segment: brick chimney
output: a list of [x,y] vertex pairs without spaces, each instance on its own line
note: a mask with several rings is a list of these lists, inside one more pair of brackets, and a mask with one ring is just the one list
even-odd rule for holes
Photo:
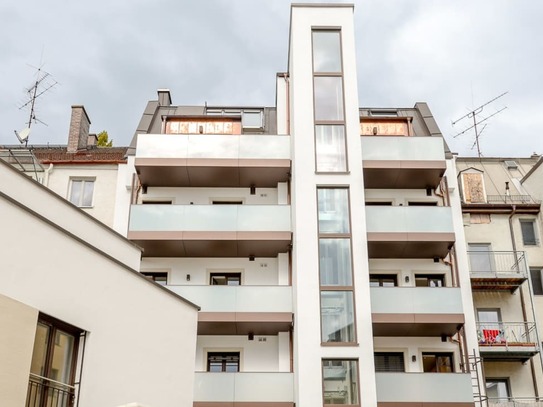
[[86,149],[88,144],[89,132],[91,122],[83,105],[73,105],[72,109],[67,150],[70,153],[74,153],[82,149]]

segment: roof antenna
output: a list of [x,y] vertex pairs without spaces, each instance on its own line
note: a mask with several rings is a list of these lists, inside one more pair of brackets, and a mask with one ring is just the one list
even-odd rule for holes
[[58,84],[58,82],[52,78],[50,74],[42,69],[43,65],[38,68],[33,67],[36,71],[36,79],[32,85],[32,86],[26,89],[28,99],[19,109],[29,108],[29,116],[26,127],[22,130],[18,132],[15,129],[15,133],[20,143],[25,143],[26,148],[28,143],[28,138],[30,134],[30,128],[33,123],[40,123],[47,126],[48,125],[36,117],[36,100],[52,88]]
[[486,106],[507,94],[509,92],[505,92],[492,99],[467,113],[467,114],[452,122],[453,127],[460,121],[466,118],[473,119],[473,125],[470,126],[454,136],[453,137],[455,138],[465,133],[473,128],[475,135],[475,140],[472,146],[472,150],[476,145],[477,149],[478,157],[481,157],[482,155],[480,147],[479,139],[482,133],[486,127],[487,123],[484,124],[480,130],[479,130],[477,126],[506,109],[507,109],[507,106],[503,107],[492,114],[483,118],[479,120],[478,114],[481,114],[485,106]]

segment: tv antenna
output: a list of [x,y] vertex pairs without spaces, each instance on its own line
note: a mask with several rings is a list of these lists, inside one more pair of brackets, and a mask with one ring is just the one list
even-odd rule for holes
[[492,117],[498,114],[508,108],[505,106],[486,117],[479,118],[479,116],[483,111],[485,107],[500,98],[506,95],[509,92],[505,92],[472,110],[467,114],[452,122],[453,127],[460,121],[466,119],[473,119],[473,124],[454,136],[452,137],[455,138],[459,136],[464,134],[470,130],[474,128],[475,138],[472,148],[473,149],[476,145],[477,149],[478,157],[481,157],[482,155],[480,147],[479,139],[482,133],[486,127],[488,123],[486,123],[480,128],[477,127]]
[[32,86],[26,89],[28,99],[19,109],[29,108],[29,116],[26,127],[20,131],[14,130],[16,136],[21,144],[24,143],[26,148],[28,144],[28,138],[30,134],[30,128],[33,123],[40,123],[47,126],[47,124],[36,117],[36,100],[51,89],[58,84],[49,73],[43,70],[41,65],[39,68],[36,68],[36,79]]

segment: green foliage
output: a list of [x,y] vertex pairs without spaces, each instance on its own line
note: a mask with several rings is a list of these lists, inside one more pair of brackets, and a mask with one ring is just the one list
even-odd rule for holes
[[109,141],[109,137],[107,131],[103,130],[97,136],[97,146],[100,147],[112,147],[113,143],[113,140]]

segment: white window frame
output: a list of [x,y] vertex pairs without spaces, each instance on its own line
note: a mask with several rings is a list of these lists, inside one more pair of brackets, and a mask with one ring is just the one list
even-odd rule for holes
[[[73,177],[75,178],[70,178],[68,196],[68,200],[75,205],[81,208],[92,208],[94,205],[94,198],[95,190],[96,178],[92,177]],[[84,191],[85,183],[92,183],[92,188],[91,201],[89,205],[84,205],[82,201],[84,196],[83,191]],[[77,202],[72,201],[73,186],[75,182],[80,182],[82,183],[80,195]]]

